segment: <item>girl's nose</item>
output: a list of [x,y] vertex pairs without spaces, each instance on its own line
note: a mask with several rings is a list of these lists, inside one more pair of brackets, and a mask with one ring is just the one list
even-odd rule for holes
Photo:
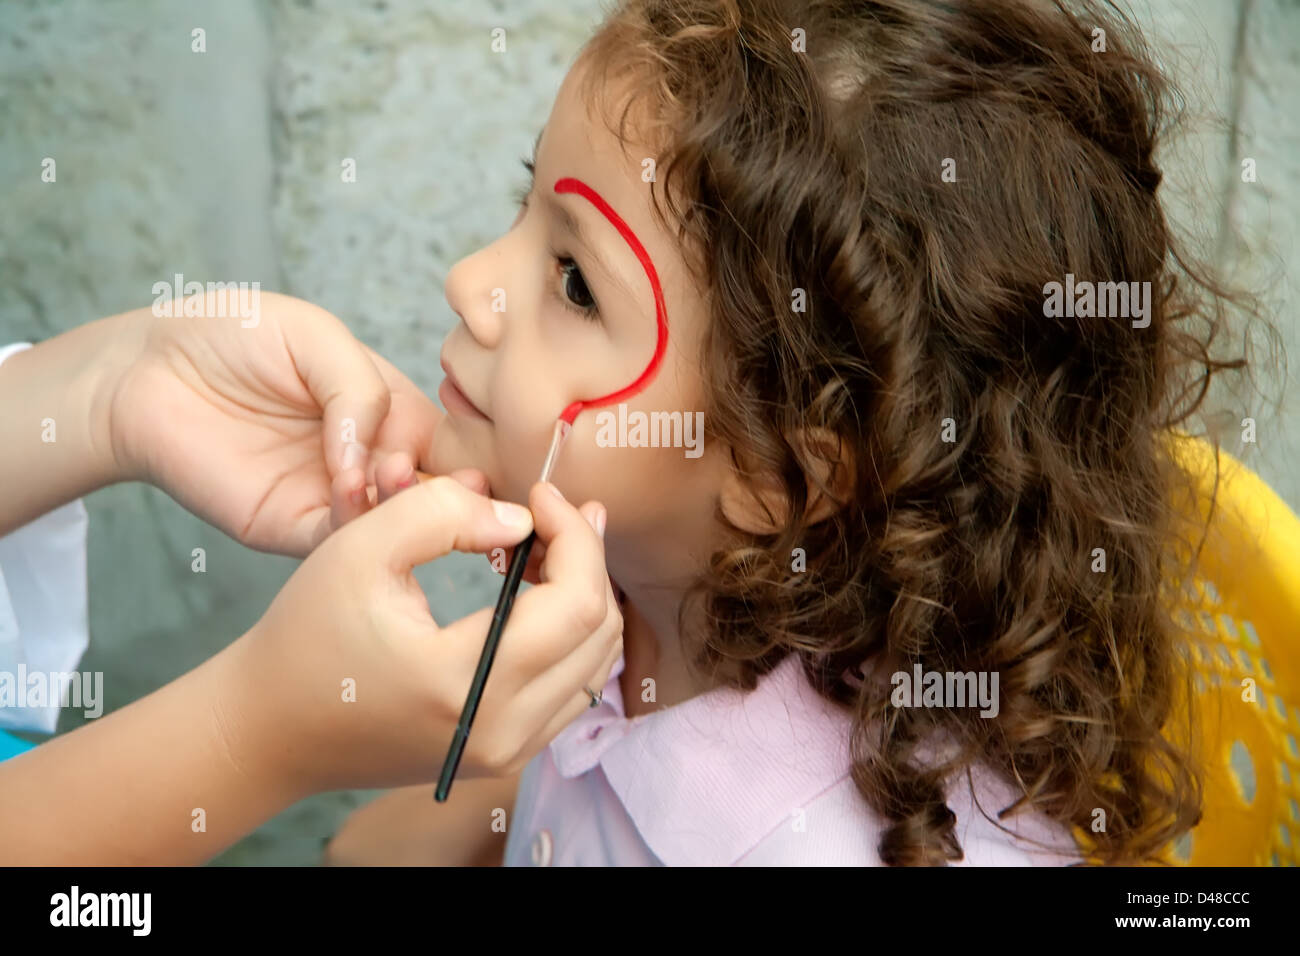
[[450,306],[459,316],[477,342],[485,348],[492,349],[499,344],[513,296],[524,294],[517,276],[512,283],[510,243],[511,232],[494,242],[458,261],[448,273],[445,283],[445,295]]

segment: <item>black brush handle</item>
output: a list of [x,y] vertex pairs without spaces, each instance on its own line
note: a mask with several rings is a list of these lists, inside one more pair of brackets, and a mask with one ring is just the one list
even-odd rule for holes
[[446,800],[463,752],[501,636],[522,580],[531,550],[537,537],[535,530],[516,548],[506,574],[489,629],[486,641],[459,721],[442,768],[435,794],[435,800],[442,803]]

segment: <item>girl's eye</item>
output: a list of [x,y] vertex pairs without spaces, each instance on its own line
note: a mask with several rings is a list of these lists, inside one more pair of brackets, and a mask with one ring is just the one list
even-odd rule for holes
[[561,300],[565,306],[590,321],[598,321],[599,311],[577,264],[573,259],[566,256],[561,256],[556,258],[560,265],[560,271],[563,278],[563,294]]
[[[576,261],[567,256],[555,255],[563,281],[563,294],[557,297],[566,308],[591,321],[599,321],[599,310]],[[514,197],[519,208],[519,215],[516,219],[516,225],[527,207],[527,201],[534,185],[535,171],[535,162],[524,157],[521,161],[529,177],[528,183],[517,191]]]

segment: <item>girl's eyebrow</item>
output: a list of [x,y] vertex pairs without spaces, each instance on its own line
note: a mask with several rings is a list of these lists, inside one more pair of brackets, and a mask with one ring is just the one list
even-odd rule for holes
[[[585,249],[596,265],[625,297],[635,301],[636,297],[630,286],[618,270],[612,268],[610,262],[601,252],[599,246],[592,238],[582,219],[578,217],[560,201],[558,196],[552,191],[542,193],[543,202],[554,212],[559,227]],[[529,167],[531,173],[535,173],[541,141],[545,128],[544,124],[538,134],[534,145],[532,162]]]
[[544,201],[554,212],[557,223],[562,231],[571,236],[588,254],[598,267],[626,298],[635,300],[635,294],[618,270],[614,269],[593,240],[583,218],[577,216],[552,192],[547,192],[542,194]]

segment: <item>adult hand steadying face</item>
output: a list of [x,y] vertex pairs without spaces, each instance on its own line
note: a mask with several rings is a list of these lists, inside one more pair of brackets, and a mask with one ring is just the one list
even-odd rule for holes
[[[252,548],[300,556],[306,554],[333,529],[414,479],[415,467],[429,468],[425,458],[443,412],[400,371],[354,338],[340,319],[302,299],[262,292],[258,321],[247,328],[239,319],[184,316],[159,318],[145,308],[119,317],[122,372],[110,397],[110,435],[120,477],[146,480],[162,488],[185,507]],[[215,303],[202,299],[205,315],[216,315]]]

